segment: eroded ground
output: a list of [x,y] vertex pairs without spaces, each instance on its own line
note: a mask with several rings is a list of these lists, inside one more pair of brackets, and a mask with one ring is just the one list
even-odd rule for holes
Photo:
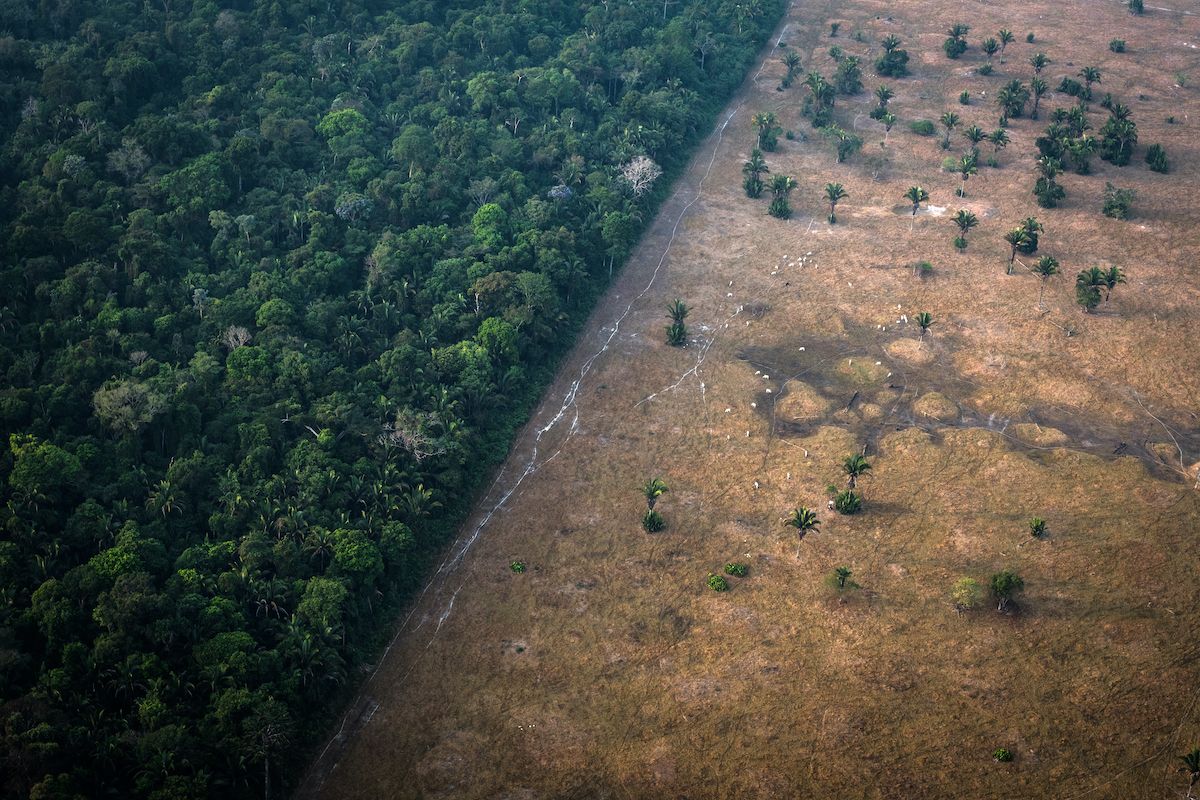
[[[1198,322],[1197,147],[1200,17],[1154,9],[1135,19],[1119,3],[850,2],[794,4],[780,35],[810,68],[832,75],[831,44],[873,60],[880,37],[896,32],[911,54],[911,77],[892,81],[897,124],[882,148],[883,128],[867,117],[877,79],[868,68],[867,93],[838,100],[836,118],[865,137],[864,151],[842,165],[798,113],[804,87],[778,93],[779,49],[724,115],[731,122],[709,140],[592,323],[489,495],[418,605],[306,790],[323,798],[1000,797],[1182,797],[1178,755],[1200,743],[1196,460],[1200,458]],[[1069,197],[1061,209],[1038,210],[1032,197],[1034,140],[1048,121],[1013,120],[999,170],[982,166],[960,201],[936,138],[912,135],[907,123],[950,110],[990,131],[999,113],[990,98],[1009,77],[1030,78],[1029,55],[1047,52],[1051,87],[1086,63],[1103,69],[1102,87],[1132,107],[1143,147],[1124,169],[1094,159],[1094,175],[1061,177]],[[807,141],[781,141],[769,168],[796,176],[795,218],[779,223],[741,192],[741,166],[754,139],[749,117],[768,107]],[[960,576],[986,577],[1002,567],[1017,570],[1027,583],[1019,614],[954,613],[948,591]],[[1046,224],[1040,251],[1059,257],[1066,275],[1048,282],[1043,313],[1033,275],[1005,275],[1005,231],[1030,214]],[[864,479],[865,513],[840,518],[823,507],[842,458],[865,447],[875,469]],[[1074,272],[1091,265],[1121,264],[1131,277],[1094,316],[1079,313],[1071,291]],[[660,474],[673,490],[659,502],[669,528],[649,536],[639,526],[641,481]],[[980,39],[1006,26],[1018,36],[991,77],[976,76]],[[1105,180],[1139,191],[1132,219],[1122,223],[1099,215]],[[688,348],[664,345],[665,305],[677,296],[692,306]],[[796,504],[819,507],[824,524],[799,546],[781,520]],[[970,208],[981,218],[965,254],[954,251],[950,213]],[[704,578],[733,559],[751,565],[726,594],[710,592]],[[944,28],[967,22],[972,49],[958,62],[943,57]],[[1148,172],[1140,154],[1153,141],[1165,145],[1175,168],[1168,176]],[[830,227],[820,197],[826,181],[842,182],[850,194]],[[839,598],[825,580],[836,565],[849,566],[860,588]],[[916,182],[930,190],[929,210],[912,219],[901,193]],[[1050,536],[1033,541],[1024,526],[1034,514],[1049,520]],[[921,310],[937,319],[923,342],[911,318]],[[1042,101],[1046,112],[1071,100],[1053,92]],[[1009,765],[991,760],[997,746],[1016,754]],[[918,260],[935,264],[931,278],[913,275]],[[1128,40],[1128,53],[1108,51],[1115,37]],[[1106,117],[1093,103],[1093,129]],[[951,156],[968,146],[958,133]]]

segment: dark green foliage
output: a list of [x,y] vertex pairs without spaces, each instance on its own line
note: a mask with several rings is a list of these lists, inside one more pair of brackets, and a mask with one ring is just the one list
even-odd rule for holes
[[1137,128],[1128,108],[1121,104],[1115,104],[1110,111],[1110,117],[1100,129],[1100,143],[1099,150],[1101,158],[1118,166],[1127,165],[1131,159],[1133,151],[1138,139]]
[[969,105],[971,96],[970,91],[965,90],[960,93],[959,97],[959,101],[961,105]]
[[731,562],[726,564],[724,568],[725,574],[738,577],[745,577],[748,573],[748,565],[740,563],[735,563]]
[[910,129],[913,133],[924,136],[930,136],[936,134],[936,126],[931,120],[917,120],[910,123]]
[[687,344],[687,329],[685,325],[677,322],[672,322],[665,330],[666,342],[673,347],[681,347]]
[[839,514],[848,515],[852,515],[858,513],[862,508],[862,500],[860,495],[854,490],[847,489],[838,492],[834,499],[835,509]]
[[514,560],[509,565],[512,572],[520,574],[525,572],[527,568],[525,562],[518,560]]
[[1102,299],[1102,289],[1107,287],[1107,273],[1098,267],[1091,267],[1078,273],[1076,279],[1076,298],[1077,302],[1085,313],[1090,313],[1099,305]]
[[1030,534],[1033,538],[1040,538],[1046,535],[1047,531],[1047,525],[1045,520],[1039,517],[1034,517],[1029,521],[1028,526]]
[[840,593],[846,590],[851,590],[859,588],[858,584],[851,580],[852,571],[849,567],[843,566],[837,566],[827,578],[829,584]]
[[641,522],[644,530],[650,533],[655,533],[664,530],[666,526],[665,520],[659,512],[648,508],[643,514]]
[[1063,77],[1057,89],[1058,92],[1063,93],[1076,98],[1083,98],[1087,95],[1084,85],[1075,79],[1068,77]]
[[1012,761],[1014,757],[1011,751],[1006,748],[1000,747],[993,751],[992,757],[996,762],[1003,763],[1007,763]]
[[0,796],[26,798],[261,798],[293,795],[299,770],[389,636],[392,621],[461,523],[613,273],[625,258],[783,10],[783,0],[742,4],[700,0],[663,18],[662,3],[421,2],[392,3],[6,3],[0,19],[4,98],[0,105],[0,701]]
[[1117,53],[1124,53],[1126,50],[1126,41],[1123,39],[1114,39],[1110,41],[1109,46],[1110,51]]
[[839,63],[834,78],[834,82],[837,92],[844,95],[854,95],[862,92],[863,88],[862,81],[862,74],[858,58],[853,56],[845,59]]
[[706,583],[709,588],[716,592],[724,592],[729,590],[730,586],[727,580],[722,576],[711,573],[707,577]]
[[1103,200],[1102,212],[1105,216],[1121,220],[1127,219],[1133,202],[1136,198],[1136,190],[1125,188],[1119,188],[1110,183],[1106,182]]
[[1004,570],[991,576],[989,584],[992,596],[997,602],[997,610],[1002,612],[1008,610],[1013,604],[1013,598],[1024,589],[1023,579],[1015,573],[1009,570]]
[[908,75],[907,65],[909,58],[907,51],[899,48],[900,39],[893,35],[889,35],[881,41],[884,52],[875,62],[875,71],[881,76],[899,78]]
[[948,37],[943,44],[943,49],[947,57],[951,59],[958,59],[968,48],[965,37],[969,30],[969,26],[960,23],[952,26],[948,32]]
[[1005,117],[1021,117],[1023,112],[1032,92],[1018,79],[1012,79],[997,92],[997,102]]
[[990,76],[994,71],[993,63],[989,61],[979,66],[976,70],[977,74],[984,76]]
[[1144,0],[1128,0],[1128,7],[1131,13],[1138,15],[1144,14]]
[[1170,169],[1170,163],[1167,155],[1162,145],[1157,143],[1149,146],[1146,155],[1146,162],[1151,170],[1160,173],[1167,173]]
[[1034,43],[1036,38],[1034,32],[1028,32],[1024,40],[1028,43]]

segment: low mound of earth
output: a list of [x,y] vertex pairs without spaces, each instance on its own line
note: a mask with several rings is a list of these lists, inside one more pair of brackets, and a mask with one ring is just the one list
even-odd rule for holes
[[803,424],[815,422],[825,417],[833,407],[833,403],[809,385],[799,380],[789,380],[784,384],[782,396],[776,401],[775,412],[777,419],[788,423]]
[[959,415],[959,408],[955,403],[939,392],[934,391],[924,394],[913,403],[913,411],[920,416],[934,421],[945,422],[957,419]]

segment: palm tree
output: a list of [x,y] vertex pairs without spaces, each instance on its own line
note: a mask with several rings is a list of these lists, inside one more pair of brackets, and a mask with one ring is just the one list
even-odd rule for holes
[[881,109],[886,109],[889,101],[895,96],[894,91],[885,85],[880,85],[874,92],[875,96],[878,100],[878,107]]
[[960,123],[960,118],[958,114],[952,111],[948,111],[943,113],[940,120],[946,131],[942,143],[942,149],[948,149],[951,132]]
[[786,526],[794,527],[798,534],[798,541],[797,558],[800,558],[799,542],[811,531],[818,531],[820,522],[815,511],[804,507],[799,507],[792,510],[783,524]]
[[1016,254],[1019,248],[1029,242],[1029,236],[1024,227],[1019,227],[1011,230],[1004,235],[1004,239],[1011,246],[1010,258],[1006,272],[1006,274],[1011,274]]
[[915,320],[920,327],[921,331],[920,339],[923,339],[927,333],[930,327],[934,324],[934,320],[932,316],[929,312],[921,312],[916,315]]
[[992,144],[994,155],[998,155],[998,151],[1003,148],[1009,143],[1010,139],[1006,131],[1002,128],[998,128],[988,135],[988,141]]
[[1091,313],[1100,302],[1101,298],[1101,287],[1107,287],[1107,272],[1094,266],[1078,272],[1076,280],[1076,298],[1084,313]]
[[1029,241],[1025,244],[1021,246],[1021,252],[1030,255],[1037,251],[1039,244],[1039,234],[1045,230],[1044,225],[1035,218],[1031,216],[1022,220],[1021,225],[1027,234]]
[[1101,83],[1101,72],[1099,68],[1094,66],[1086,66],[1081,68],[1078,74],[1085,81],[1085,98],[1091,99],[1091,88],[1094,83]]
[[669,486],[660,478],[656,477],[649,480],[640,488],[647,502],[648,510],[653,510],[658,499],[664,494],[669,492]]
[[848,197],[848,193],[844,189],[841,183],[827,183],[825,186],[825,198],[830,206],[830,213],[828,219],[829,224],[836,224],[835,210],[839,201]]
[[848,489],[854,489],[858,478],[870,470],[871,466],[864,456],[860,454],[853,454],[845,458],[843,462],[843,470],[848,478]]
[[1040,102],[1041,97],[1048,91],[1048,86],[1047,82],[1039,77],[1034,77],[1030,82],[1030,88],[1032,92],[1034,100],[1034,104],[1030,115],[1031,119],[1037,119]]
[[895,51],[901,43],[901,40],[895,34],[890,34],[881,39],[881,45],[885,52],[885,53],[889,54]]
[[972,145],[972,151],[977,157],[978,153],[978,145],[983,139],[987,138],[987,134],[977,125],[973,125],[964,131],[964,135]]
[[690,310],[688,306],[681,300],[677,298],[667,306],[668,313],[673,322],[682,324],[685,320]]
[[998,37],[1000,44],[1001,63],[1004,63],[1004,53],[1008,44],[1014,41],[1014,35],[1010,30],[1001,28],[998,33]]
[[950,220],[959,228],[959,235],[958,240],[962,242],[960,249],[965,249],[966,245],[966,237],[969,231],[978,225],[978,217],[972,212],[965,209],[960,209]]
[[883,145],[886,146],[891,127],[893,126],[897,119],[895,115],[889,111],[882,115],[880,121],[885,125],[885,137]]
[[788,219],[791,215],[791,209],[787,199],[797,182],[790,176],[776,174],[772,176],[770,187],[773,194],[773,198],[768,210],[769,214],[780,219]]
[[760,149],[754,148],[751,153],[750,158],[743,166],[743,173],[746,177],[744,181],[744,187],[747,195],[752,198],[757,197],[761,194],[763,187],[762,174],[770,171]]
[[839,591],[845,589],[848,582],[852,574],[852,570],[844,566],[837,566],[833,572],[833,576],[836,587]]
[[1104,299],[1106,305],[1110,298],[1111,292],[1117,284],[1126,283],[1125,275],[1119,266],[1113,265],[1104,274],[1104,281],[1106,289]]
[[776,125],[777,120],[774,112],[761,112],[752,117],[752,122],[758,129],[758,146],[760,150],[774,151],[778,129]]
[[929,194],[924,188],[918,185],[910,187],[903,195],[912,204],[912,215],[914,218],[918,211],[921,203],[929,200]]
[[982,43],[981,48],[988,58],[989,62],[994,55],[999,51],[1000,46],[996,39],[989,37]]
[[1189,775],[1189,783],[1185,800],[1193,800],[1194,797],[1193,790],[1197,782],[1200,781],[1200,748],[1193,748],[1190,752],[1179,757],[1185,764],[1179,769]]
[[1039,293],[1039,306],[1041,306],[1045,287],[1048,279],[1059,273],[1059,261],[1050,255],[1042,255],[1031,270],[1041,277]]
[[809,72],[803,84],[811,91],[811,108],[813,115],[813,123],[815,127],[822,127],[825,123],[825,117],[828,106],[832,106],[835,95],[834,87],[818,72]]
[[1029,62],[1033,68],[1035,76],[1040,75],[1043,69],[1051,63],[1052,63],[1045,53],[1039,52],[1030,58]]
[[789,85],[801,66],[801,58],[799,54],[794,51],[789,51],[781,59],[787,70],[785,83]]
[[966,183],[970,175],[977,173],[977,160],[974,154],[965,154],[960,159],[956,169],[962,179],[962,183],[958,191],[959,197],[965,197],[965,189]]

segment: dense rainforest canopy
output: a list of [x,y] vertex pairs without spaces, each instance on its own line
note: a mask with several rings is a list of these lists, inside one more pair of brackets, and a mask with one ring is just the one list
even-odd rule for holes
[[592,302],[630,250],[667,184],[642,192],[622,178],[622,167],[647,156],[672,174],[706,131],[782,11],[784,0],[430,0],[409,2],[0,0],[0,738],[0,789],[6,797],[229,798],[286,790],[375,649],[381,631],[500,458]]

